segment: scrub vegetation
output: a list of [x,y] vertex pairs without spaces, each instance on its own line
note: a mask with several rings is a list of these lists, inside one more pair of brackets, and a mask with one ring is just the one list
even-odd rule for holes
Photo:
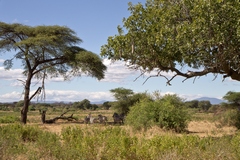
[[[31,104],[31,109],[29,111],[28,125],[22,125],[20,121],[20,116],[17,108],[12,106],[8,106],[1,105],[0,118],[0,159],[76,159],[137,159],[153,159],[180,159],[240,159],[240,148],[239,144],[240,138],[240,132],[238,131],[239,115],[233,103],[225,103],[217,105],[211,105],[207,110],[196,105],[196,101],[184,101],[176,95],[167,95],[161,96],[156,92],[153,97],[145,93],[145,98],[141,93],[141,100],[136,102],[128,108],[129,111],[124,121],[124,124],[114,124],[112,114],[116,112],[115,108],[118,101],[114,102],[108,102],[108,109],[102,104],[98,104],[96,108],[85,109],[81,107],[69,107],[77,103],[67,104],[60,103],[52,104]],[[71,121],[63,119],[58,120],[52,124],[42,124],[40,110],[47,110],[46,119],[50,119],[58,116],[62,113],[70,114],[75,120]],[[84,119],[90,112],[92,117],[96,117],[100,114],[105,116],[109,119],[105,125],[98,122],[91,124],[84,123]],[[134,93],[128,98],[133,99]],[[238,94],[233,91],[233,95]]]

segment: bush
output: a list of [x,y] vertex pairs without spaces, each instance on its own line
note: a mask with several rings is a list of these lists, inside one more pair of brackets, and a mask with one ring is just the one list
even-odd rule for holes
[[240,129],[240,111],[239,111],[235,109],[229,109],[225,111],[219,115],[218,115],[217,119],[218,118],[221,125],[226,126],[234,126],[238,129]]
[[172,129],[177,132],[179,132],[184,131],[187,126],[187,122],[190,118],[189,114],[188,113],[185,109],[184,104],[181,98],[180,98],[176,95],[167,95],[155,101],[145,100],[144,100],[130,108],[130,111],[126,118],[126,123],[133,127],[133,128],[138,130],[142,129],[146,129],[152,126],[153,125],[157,125],[161,127],[162,128],[170,130]]
[[125,121],[126,123],[127,124],[133,127],[134,129],[139,130],[143,129],[146,130],[146,129],[151,127],[151,126],[155,125],[158,119],[157,112],[158,104],[155,102],[147,100],[144,100],[136,104],[132,107],[131,107],[129,112],[127,116]]
[[0,123],[11,123],[20,122],[20,118],[16,116],[3,116],[1,117],[0,118]]

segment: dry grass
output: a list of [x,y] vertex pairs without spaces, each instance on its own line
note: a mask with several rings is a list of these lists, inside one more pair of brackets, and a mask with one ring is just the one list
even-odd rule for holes
[[[113,111],[109,110],[101,110],[97,111],[84,111],[70,112],[65,115],[68,116],[74,113],[74,117],[78,117],[78,121],[68,122],[59,120],[54,124],[42,124],[41,121],[41,117],[39,113],[37,111],[30,114],[29,113],[28,120],[28,125],[37,125],[44,130],[59,134],[60,134],[63,128],[70,127],[80,127],[86,129],[90,129],[94,127],[101,127],[103,128],[107,126],[117,126],[112,124],[113,123],[113,119],[112,117]],[[201,113],[201,114],[194,115],[198,117],[197,120],[191,121],[188,125],[187,131],[188,130],[189,131],[188,135],[197,135],[200,137],[205,137],[210,136],[219,137],[225,135],[231,135],[235,133],[237,128],[233,127],[221,126],[221,125],[211,120],[213,115],[209,114]],[[152,137],[156,135],[176,134],[170,131],[166,131],[156,126],[151,128],[146,131],[138,131],[140,132],[133,131],[131,127],[127,126],[120,126],[123,128],[132,135],[137,136],[142,136],[151,138]],[[93,117],[98,117],[98,113],[108,117],[109,122],[106,126],[102,124],[84,124],[83,121],[84,117],[91,113]],[[46,119],[54,118],[55,117],[61,115],[61,113],[56,112],[58,113],[48,113],[46,117]]]
[[[205,137],[209,136],[220,137],[224,135],[232,135],[236,132],[236,128],[232,127],[227,127],[225,126],[220,128],[214,123],[209,122],[205,121],[193,121],[189,123],[188,130],[189,131],[188,135],[197,135],[200,137]],[[70,123],[58,122],[54,124],[36,124],[38,125],[43,129],[46,131],[49,131],[54,133],[61,134],[62,129],[66,128],[67,127],[78,127],[83,128],[89,130],[92,128],[98,127],[99,128],[103,128],[109,126],[117,127],[118,126],[111,125],[93,124],[74,123]],[[170,131],[166,131],[156,126],[151,128],[146,131],[133,131],[132,127],[126,126],[120,126],[123,128],[133,136],[149,138],[151,138],[157,135],[169,135],[176,134],[176,133]],[[183,134],[178,134],[176,135],[181,135]]]
[[195,134],[201,137],[212,136],[219,137],[225,135],[231,135],[235,133],[237,129],[234,127],[229,127],[227,126],[221,127],[220,128],[218,123],[217,123],[206,121],[191,121],[188,126],[188,130],[191,134]]

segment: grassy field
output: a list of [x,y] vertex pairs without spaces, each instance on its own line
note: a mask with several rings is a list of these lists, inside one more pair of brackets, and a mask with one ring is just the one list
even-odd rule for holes
[[[97,117],[98,113],[108,117],[109,123],[105,125],[103,124],[83,124],[84,117],[90,113],[90,111],[80,111],[69,111],[66,116],[72,115],[78,120],[69,122],[64,120],[59,120],[53,124],[41,124],[41,116],[38,111],[29,112],[27,125],[22,125],[18,123],[2,123],[0,127],[0,159],[17,159],[21,160],[36,159],[40,159],[44,160],[51,159],[87,159],[91,160],[113,159],[136,160],[134,159],[149,160],[161,159],[182,160],[189,159],[193,160],[206,159],[219,159],[240,159],[240,133],[233,127],[220,125],[218,121],[214,120],[214,115],[209,113],[197,113],[193,115],[193,119],[188,126],[188,132],[184,133],[179,133],[163,130],[156,126],[154,126],[146,131],[134,131],[130,126],[122,125],[114,125],[112,117],[113,111],[107,110],[91,111],[92,116]],[[13,117],[19,117],[19,112],[12,112],[0,111],[0,118]],[[62,112],[48,111],[46,117],[48,119],[61,115]]]

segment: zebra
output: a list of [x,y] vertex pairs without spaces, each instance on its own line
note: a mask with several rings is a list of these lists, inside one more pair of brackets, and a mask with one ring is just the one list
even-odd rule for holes
[[124,121],[125,117],[124,113],[123,113],[119,115],[119,114],[115,112],[112,117],[113,117],[114,121],[114,124],[119,123],[120,124],[124,124]]
[[87,124],[91,122],[90,121],[91,113],[89,114],[84,118],[84,122]]
[[108,120],[106,116],[102,116],[100,113],[98,116],[99,123],[105,123],[106,124]]
[[87,125],[88,123],[92,124],[96,122],[97,120],[97,118],[92,117],[90,112],[87,117],[86,115],[85,119],[84,117],[84,121]]

